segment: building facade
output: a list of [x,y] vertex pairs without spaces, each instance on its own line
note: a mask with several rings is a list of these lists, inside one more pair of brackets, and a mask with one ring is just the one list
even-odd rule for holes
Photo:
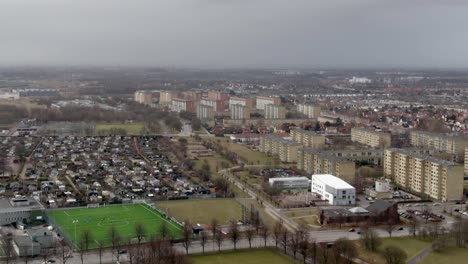
[[201,99],[199,102],[199,104],[204,105],[211,106],[215,112],[222,112],[224,109],[223,101],[221,100],[202,99]]
[[286,111],[285,107],[277,105],[271,104],[266,104],[264,107],[264,113],[265,119],[284,119],[286,116]]
[[194,102],[190,100],[177,98],[173,98],[175,99],[172,99],[171,110],[178,113],[185,111],[186,112],[195,112]]
[[198,104],[196,108],[196,115],[198,119],[203,120],[213,120],[214,118],[214,108],[211,106],[200,104]]
[[134,101],[143,104],[149,104],[153,103],[154,98],[153,97],[155,94],[149,91],[136,91],[134,95]]
[[233,105],[241,105],[246,107],[250,109],[252,109],[254,105],[254,102],[252,98],[233,97],[230,97],[229,100],[229,108],[230,110]]
[[306,177],[280,177],[276,178],[269,178],[269,182],[270,186],[278,188],[282,190],[308,190],[310,185],[310,180]]
[[351,160],[344,158],[338,157],[328,152],[323,152],[309,148],[299,148],[297,156],[297,168],[309,174],[329,174],[334,175],[338,177],[351,184],[355,183],[356,168],[355,162]]
[[230,106],[230,115],[231,119],[240,120],[246,120],[250,119],[250,108],[249,108],[244,105],[240,104],[235,104]]
[[344,206],[349,205],[355,205],[356,193],[355,188],[341,179],[332,175],[328,174],[312,174],[311,191],[321,196],[321,199],[327,200],[330,205],[340,205]]
[[291,130],[291,134],[293,141],[303,144],[306,147],[310,147],[318,149],[322,148],[325,144],[325,135],[312,131],[310,131],[302,129],[293,129],[295,130]]
[[320,106],[315,105],[303,104],[298,104],[297,107],[297,111],[305,115],[309,118],[317,118],[319,117],[321,113],[321,109]]
[[264,110],[266,105],[271,104],[279,106],[281,103],[281,101],[279,97],[268,97],[258,96],[256,99],[256,109],[259,110]]
[[384,168],[384,173],[385,177],[390,178],[400,186],[417,193],[424,194],[435,200],[446,201],[460,200],[463,196],[463,165],[449,161],[436,158],[426,154],[422,154],[415,151],[409,151],[405,149],[385,149]]
[[383,132],[368,130],[369,129],[353,128],[351,130],[351,141],[366,145],[370,147],[377,148],[386,148],[391,146],[391,135],[392,134]]
[[433,133],[422,131],[410,131],[410,144],[415,147],[432,148],[440,151],[445,152],[456,155],[461,159],[462,159],[465,150],[468,146],[468,140],[460,136],[448,136],[443,134]]

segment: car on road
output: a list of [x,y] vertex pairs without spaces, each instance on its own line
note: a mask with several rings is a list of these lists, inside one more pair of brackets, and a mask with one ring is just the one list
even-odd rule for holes
[[127,252],[127,250],[122,250],[118,251],[118,254],[126,254]]
[[356,229],[353,228],[349,229],[349,232],[355,232],[355,230]]
[[399,231],[401,231],[405,229],[403,227],[399,227],[398,230]]
[[42,262],[42,264],[49,264],[56,263],[56,261],[52,259]]

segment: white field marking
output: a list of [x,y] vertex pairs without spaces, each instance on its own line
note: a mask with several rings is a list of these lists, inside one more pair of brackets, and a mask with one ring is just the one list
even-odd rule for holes
[[157,216],[157,217],[162,219],[178,229],[179,229],[181,228],[170,221],[166,221],[168,220],[166,219],[160,215],[157,214],[151,210],[142,205],[139,206],[141,206],[145,208],[145,209],[149,211],[153,214]]

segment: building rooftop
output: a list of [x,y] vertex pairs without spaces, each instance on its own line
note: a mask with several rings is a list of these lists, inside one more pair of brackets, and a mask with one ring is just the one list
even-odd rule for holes
[[8,212],[12,212],[28,210],[40,210],[44,208],[41,204],[31,197],[27,197],[25,198],[20,198],[26,200],[27,200],[28,204],[26,205],[16,205],[14,201],[14,200],[18,198],[8,199],[0,199],[0,212],[3,213]]
[[343,180],[337,177],[330,174],[315,174],[311,176],[313,179],[317,179],[326,184],[335,188],[346,189],[354,188],[354,187]]
[[391,148],[390,151],[394,152],[413,157],[418,159],[427,160],[434,163],[442,165],[453,166],[460,165],[462,165],[457,163],[450,161],[437,158],[430,155],[425,155],[415,152],[415,149],[405,149]]
[[310,179],[304,176],[297,176],[295,177],[277,177],[271,178],[268,180],[275,181],[286,181],[303,180],[308,180]]

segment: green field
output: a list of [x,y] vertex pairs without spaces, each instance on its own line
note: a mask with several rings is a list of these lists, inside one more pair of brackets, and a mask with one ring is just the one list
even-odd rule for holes
[[[127,205],[119,205],[96,208],[86,208],[48,211],[48,216],[51,222],[57,225],[62,235],[71,241],[76,247],[79,243],[81,233],[85,230],[89,230],[92,234],[93,243],[89,248],[95,248],[97,242],[110,246],[109,231],[112,226],[116,227],[123,241],[136,237],[134,229],[136,224],[143,224],[145,231],[145,236],[148,238],[153,235],[160,236],[159,230],[163,222],[166,222],[169,232],[169,237],[173,238],[177,238],[181,236],[181,227],[177,224],[167,219],[159,213],[145,205],[139,204],[131,204]],[[73,220],[78,220],[79,223],[73,224]],[[76,239],[75,236],[75,227],[76,229]]]
[[229,138],[225,137],[226,138],[208,138],[216,143],[221,145],[234,152],[240,157],[244,158],[250,164],[257,164],[264,165],[273,163],[273,158],[267,155],[256,150],[251,149],[248,145],[232,142]]
[[357,244],[359,254],[359,258],[360,258],[370,264],[382,264],[387,263],[381,253],[385,247],[390,246],[396,246],[400,248],[406,252],[408,257],[407,260],[408,260],[415,256],[420,252],[431,245],[431,242],[423,241],[417,239],[412,237],[399,237],[397,238],[386,238],[382,239],[382,245],[378,248],[378,252],[371,252],[366,250],[362,245],[361,241],[356,241],[356,246]]
[[220,224],[225,224],[230,223],[231,220],[237,220],[241,219],[241,205],[234,199],[207,199],[205,200],[187,200],[177,201],[157,202],[156,206],[181,222],[187,220],[194,224],[210,224],[213,218],[217,219]]
[[289,264],[298,263],[288,256],[276,251],[272,249],[260,249],[256,250],[248,250],[236,251],[220,253],[201,255],[192,256],[191,259],[193,262],[193,264],[236,264],[240,263],[245,264],[261,264],[265,263],[272,264]]
[[468,249],[464,248],[451,248],[444,250],[441,252],[432,252],[423,258],[420,262],[422,264],[428,264],[451,263],[466,263],[468,260]]
[[97,124],[96,127],[96,131],[97,133],[102,132],[106,132],[110,131],[114,129],[120,129],[125,130],[127,134],[134,135],[142,134],[144,131],[144,125],[140,123],[135,123],[133,124]]

